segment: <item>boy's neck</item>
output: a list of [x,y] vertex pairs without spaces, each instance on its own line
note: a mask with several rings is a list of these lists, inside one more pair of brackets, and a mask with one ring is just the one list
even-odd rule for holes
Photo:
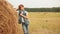
[[20,10],[23,11],[25,10]]

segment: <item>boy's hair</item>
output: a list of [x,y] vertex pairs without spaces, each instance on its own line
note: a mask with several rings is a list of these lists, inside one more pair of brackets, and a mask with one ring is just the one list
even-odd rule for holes
[[23,6],[25,5],[21,4],[19,5],[19,9],[21,9],[21,7],[25,7]]

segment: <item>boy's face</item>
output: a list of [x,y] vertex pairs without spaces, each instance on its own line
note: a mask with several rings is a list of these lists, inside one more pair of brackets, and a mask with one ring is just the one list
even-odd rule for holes
[[21,6],[21,10],[24,10],[24,7]]

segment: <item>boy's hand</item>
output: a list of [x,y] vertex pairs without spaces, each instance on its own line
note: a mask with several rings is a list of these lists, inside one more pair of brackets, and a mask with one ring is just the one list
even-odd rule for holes
[[28,19],[29,18],[25,16],[24,18]]

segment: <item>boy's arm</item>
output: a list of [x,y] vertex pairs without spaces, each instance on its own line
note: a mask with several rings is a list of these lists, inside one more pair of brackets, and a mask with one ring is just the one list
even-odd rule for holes
[[26,18],[28,18],[28,12],[26,12]]
[[28,12],[27,12],[25,17],[22,12],[21,14],[20,12],[20,16],[21,16],[25,18],[28,18]]

